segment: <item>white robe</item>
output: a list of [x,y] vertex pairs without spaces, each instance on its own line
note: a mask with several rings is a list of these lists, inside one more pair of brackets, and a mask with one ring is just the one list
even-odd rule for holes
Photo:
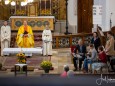
[[52,55],[52,35],[51,30],[49,30],[45,29],[42,34],[43,48],[43,55]]
[[[1,56],[3,56],[3,49],[6,48],[10,47],[11,34],[11,30],[10,26],[6,25],[8,26],[2,26],[1,29]],[[7,53],[7,55],[8,55],[8,54]]]

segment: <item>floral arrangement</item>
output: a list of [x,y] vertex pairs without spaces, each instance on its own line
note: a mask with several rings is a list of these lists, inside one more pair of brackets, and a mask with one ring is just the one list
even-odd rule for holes
[[26,14],[25,10],[17,10],[16,13],[18,15],[22,15]]
[[52,68],[52,63],[49,61],[44,61],[39,65],[44,69],[48,69]]
[[18,62],[21,63],[26,63],[26,59],[25,54],[21,53],[19,53],[17,54],[18,60]]
[[41,14],[47,15],[51,13],[50,10],[51,9],[45,9],[47,10],[43,9],[41,10]]

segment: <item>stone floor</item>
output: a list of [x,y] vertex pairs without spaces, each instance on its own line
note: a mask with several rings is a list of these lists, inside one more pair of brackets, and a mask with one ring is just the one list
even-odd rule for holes
[[[50,72],[48,73],[53,74],[60,74],[64,71],[63,70],[64,65],[68,65],[71,71],[72,70],[74,69],[72,62],[71,56],[71,52],[70,48],[65,48],[63,49],[53,49],[53,56],[51,57],[51,61],[53,65],[54,69],[55,70],[50,70]],[[39,70],[37,66],[34,70],[35,71],[30,71],[28,72],[28,76],[35,76],[33,75],[38,76],[45,73],[44,72],[43,70]],[[14,72],[10,72],[12,71],[9,69],[5,70],[7,71],[0,71],[0,76],[5,76],[3,75],[8,76],[14,76]],[[79,74],[83,74],[83,72],[81,71],[77,71],[74,73]],[[4,57],[0,57],[0,62],[3,62],[4,61]]]
[[[64,49],[53,49],[53,56],[51,57],[51,61],[53,65],[54,69],[55,70],[51,70],[50,73],[51,74],[58,74],[62,73],[63,69],[63,66],[67,64],[68,66],[69,64],[70,69],[73,69],[73,64],[71,62],[71,58],[70,49],[68,48]],[[31,71],[27,73],[30,75],[38,74],[42,74],[45,72],[43,70],[39,70],[37,66],[34,70],[35,71]],[[5,70],[7,71],[0,71],[1,72],[0,75],[4,74],[9,75],[15,74],[13,72],[12,73],[10,69]],[[0,57],[0,62],[4,63],[5,58],[4,57]],[[11,58],[13,58],[12,56]]]

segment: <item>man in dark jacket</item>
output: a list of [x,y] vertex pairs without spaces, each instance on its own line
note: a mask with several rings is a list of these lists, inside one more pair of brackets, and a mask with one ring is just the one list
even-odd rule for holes
[[78,45],[76,47],[74,51],[74,56],[73,60],[74,66],[75,67],[74,71],[77,71],[77,65],[79,59],[79,70],[81,70],[82,65],[82,61],[84,61],[86,52],[86,47],[83,43],[82,39],[81,38],[78,42]]

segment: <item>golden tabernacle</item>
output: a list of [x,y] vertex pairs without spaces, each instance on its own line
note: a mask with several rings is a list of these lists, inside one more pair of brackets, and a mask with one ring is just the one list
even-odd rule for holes
[[22,25],[24,20],[25,20],[29,23],[27,24],[31,26],[33,30],[44,30],[44,27],[47,23],[49,25],[51,30],[54,30],[54,16],[38,16],[34,17],[22,16],[12,16],[10,17],[11,25],[12,30],[18,30],[18,28]]

